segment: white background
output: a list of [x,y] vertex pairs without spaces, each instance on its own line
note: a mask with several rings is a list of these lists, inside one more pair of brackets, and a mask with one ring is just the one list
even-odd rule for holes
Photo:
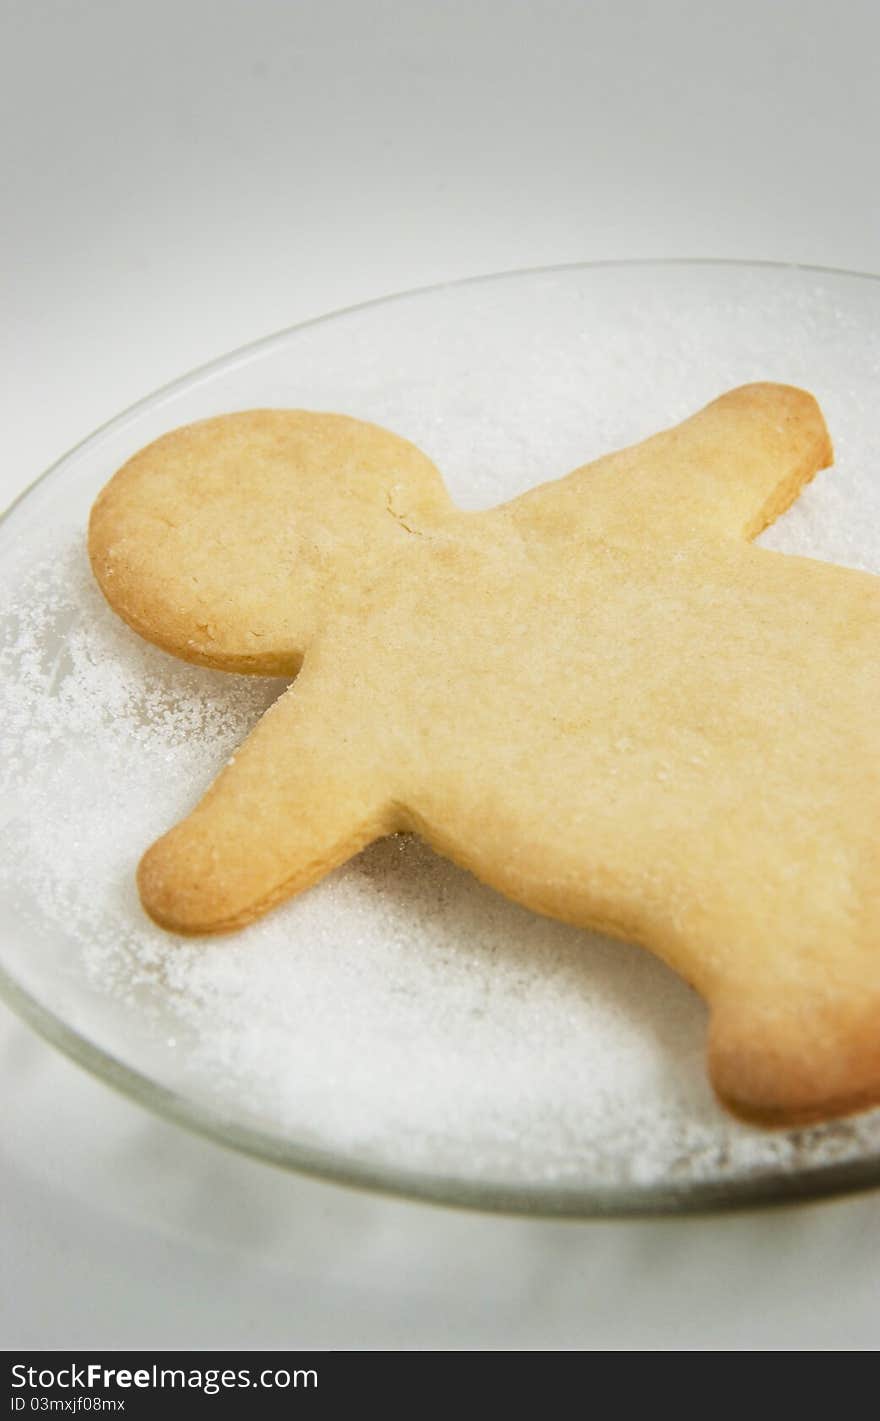
[[[766,258],[880,271],[878,12],[871,0],[741,0],[723,5],[707,0],[544,0],[384,0],[153,0],[6,0],[0,6],[0,330],[4,342],[0,506],[93,428],[153,388],[232,347],[326,310],[396,290],[483,272],[582,259],[662,255]],[[470,1215],[362,1195],[271,1171],[151,1118],[76,1070],[0,1009],[0,1345],[43,1347],[875,1347],[880,1328],[879,1195],[759,1215],[619,1224],[545,1223]]]

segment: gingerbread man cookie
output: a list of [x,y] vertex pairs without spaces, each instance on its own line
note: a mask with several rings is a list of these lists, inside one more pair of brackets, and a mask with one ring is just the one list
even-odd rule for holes
[[456,510],[430,460],[402,438],[343,416],[272,410],[227,415],[170,433],[134,457],[107,485],[92,510],[89,545],[94,572],[112,606],[140,634],[183,659],[231,671],[296,676],[191,814],[147,851],[138,873],[143,904],[158,923],[181,934],[233,930],[312,884],[382,834],[411,830],[496,889],[534,910],[645,944],[693,984],[711,1005],[710,1072],[718,1094],[738,1114],[770,1124],[816,1120],[880,1101],[880,578],[749,545],[832,456],[816,401],[793,388],[759,383],[726,394],[682,424],[484,513]]

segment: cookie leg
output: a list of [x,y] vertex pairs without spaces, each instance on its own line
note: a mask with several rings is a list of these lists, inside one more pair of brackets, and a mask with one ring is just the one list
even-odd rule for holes
[[315,678],[305,672],[266,714],[190,816],[155,843],[142,859],[137,876],[143,906],[153,919],[168,930],[189,934],[220,932],[240,928],[282,900],[304,890],[392,827],[378,772],[371,770],[369,750],[353,746],[357,723],[346,719],[344,708]]
[[749,1121],[769,1126],[795,1126],[855,1112],[880,1102],[880,1001],[876,992],[862,999],[830,995],[798,1002],[795,994],[787,999],[726,1002],[713,1009],[710,1028],[709,1061],[711,1080],[718,1096],[732,1112]]

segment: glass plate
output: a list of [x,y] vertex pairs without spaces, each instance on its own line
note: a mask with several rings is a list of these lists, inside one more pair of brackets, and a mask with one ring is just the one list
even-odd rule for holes
[[580,1216],[689,1211],[813,1197],[880,1182],[880,1111],[821,1127],[772,1134],[732,1121],[713,1100],[704,1072],[705,1009],[695,995],[646,952],[536,917],[506,902],[408,837],[382,841],[315,889],[234,937],[197,942],[172,939],[142,917],[132,877],[140,852],[188,808],[281,686],[187,667],[142,643],[110,613],[91,581],[83,543],[89,506],[100,487],[131,453],[170,428],[214,413],[263,405],[341,411],[388,426],[420,444],[443,470],[454,497],[466,507],[486,506],[676,421],[727,388],[758,378],[801,384],[818,395],[836,442],[837,461],[762,540],[769,546],[876,570],[880,567],[880,407],[880,283],[869,277],[807,268],[683,261],[592,265],[499,275],[376,301],[273,336],[182,379],[127,411],[61,460],[8,512],[0,528],[2,698],[0,800],[0,988],[8,1002],[52,1043],[137,1101],[193,1129],[275,1163],[342,1181],[459,1205]]

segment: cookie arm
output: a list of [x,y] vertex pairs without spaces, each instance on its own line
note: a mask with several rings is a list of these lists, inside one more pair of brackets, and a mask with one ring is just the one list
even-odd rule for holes
[[651,546],[664,536],[674,539],[688,533],[726,535],[752,539],[789,507],[806,483],[833,460],[831,442],[818,404],[808,392],[785,385],[764,383],[744,386],[726,393],[677,426],[578,469],[564,479],[535,490],[509,506],[519,519],[550,533],[557,524],[559,534],[571,538],[573,528],[612,541]]
[[268,711],[191,814],[148,849],[138,869],[138,886],[145,911],[162,927],[184,934],[214,933],[240,928],[279,902],[305,889],[392,828],[378,770],[371,768],[369,750],[351,745],[357,724],[346,723],[344,708],[317,676],[310,675],[308,665],[296,683]]

